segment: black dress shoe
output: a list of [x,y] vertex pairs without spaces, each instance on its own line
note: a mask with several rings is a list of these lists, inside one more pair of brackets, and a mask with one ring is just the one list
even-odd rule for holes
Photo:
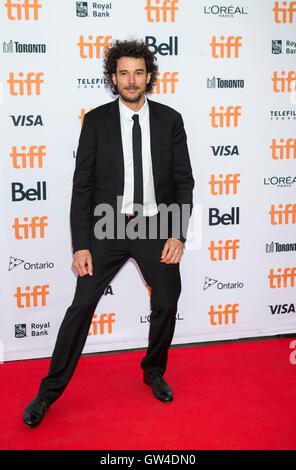
[[163,377],[163,375],[159,370],[154,370],[150,372],[144,372],[144,382],[152,387],[152,391],[154,396],[159,400],[167,403],[173,401],[173,393],[171,387],[167,383]]
[[23,421],[25,425],[31,428],[34,428],[40,424],[43,419],[46,412],[49,408],[50,404],[46,401],[41,400],[37,395],[26,407],[23,414]]

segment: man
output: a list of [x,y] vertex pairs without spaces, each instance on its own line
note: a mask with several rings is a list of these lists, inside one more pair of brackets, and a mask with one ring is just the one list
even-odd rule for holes
[[[173,398],[172,390],[163,377],[166,368],[168,352],[174,333],[177,304],[181,289],[179,266],[182,257],[188,222],[181,234],[174,229],[182,226],[182,208],[189,208],[189,217],[192,211],[192,192],[194,184],[182,118],[180,114],[169,107],[146,99],[146,93],[151,91],[156,81],[157,68],[156,59],[145,43],[134,41],[116,41],[105,58],[105,75],[112,92],[120,96],[116,100],[96,108],[85,114],[79,142],[74,175],[70,217],[74,258],[72,263],[78,274],[76,290],[72,304],[67,311],[59,331],[48,374],[41,382],[38,394],[24,410],[23,420],[27,426],[34,427],[40,424],[48,408],[60,396],[71,379],[85,343],[92,318],[98,302],[106,287],[130,257],[134,258],[151,290],[151,306],[149,342],[146,354],[141,362],[144,382],[150,386],[155,397],[164,402],[171,402]],[[165,237],[161,236],[160,205],[167,207],[172,204],[180,209],[178,220],[172,214],[167,225],[168,233]],[[102,236],[103,210],[107,205],[116,211],[112,221],[112,236]],[[133,237],[131,228],[143,226],[145,221],[144,236]],[[149,236],[154,222],[158,223],[156,236]],[[126,231],[124,238],[117,233],[122,222]]]

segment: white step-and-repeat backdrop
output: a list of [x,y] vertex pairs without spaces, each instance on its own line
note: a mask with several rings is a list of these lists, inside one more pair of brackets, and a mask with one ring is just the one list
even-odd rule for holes
[[[60,322],[73,298],[76,281],[72,263],[69,211],[77,145],[84,113],[113,99],[105,86],[102,67],[104,54],[114,39],[144,39],[157,54],[159,74],[155,91],[149,98],[170,105],[181,112],[184,119],[196,185],[194,191],[195,206],[190,223],[187,246],[181,263],[182,291],[179,302],[174,343],[178,344],[291,333],[296,332],[295,291],[296,263],[296,170],[296,99],[295,95],[296,73],[296,2],[267,0],[208,1],[190,0],[113,0],[106,2],[63,0],[1,0],[0,4],[1,200],[1,359],[7,361],[51,356]],[[130,259],[107,288],[96,309],[84,352],[94,352],[146,347],[149,324],[150,302],[149,291],[134,260]]]

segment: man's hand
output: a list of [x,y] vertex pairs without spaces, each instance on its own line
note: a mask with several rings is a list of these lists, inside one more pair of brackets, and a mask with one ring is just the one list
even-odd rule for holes
[[166,242],[162,251],[161,261],[162,263],[171,264],[179,263],[181,260],[183,253],[184,247],[183,242],[175,238],[169,238]]
[[73,262],[72,265],[76,270],[79,276],[83,276],[87,274],[91,276],[93,275],[92,259],[91,254],[89,250],[77,250],[74,254]]

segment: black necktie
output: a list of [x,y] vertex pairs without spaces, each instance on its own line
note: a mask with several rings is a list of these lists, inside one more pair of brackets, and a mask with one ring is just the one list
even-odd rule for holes
[[134,203],[143,205],[143,182],[142,159],[142,145],[141,130],[139,122],[139,115],[135,113],[132,117],[134,121],[132,133],[133,149],[134,178]]

